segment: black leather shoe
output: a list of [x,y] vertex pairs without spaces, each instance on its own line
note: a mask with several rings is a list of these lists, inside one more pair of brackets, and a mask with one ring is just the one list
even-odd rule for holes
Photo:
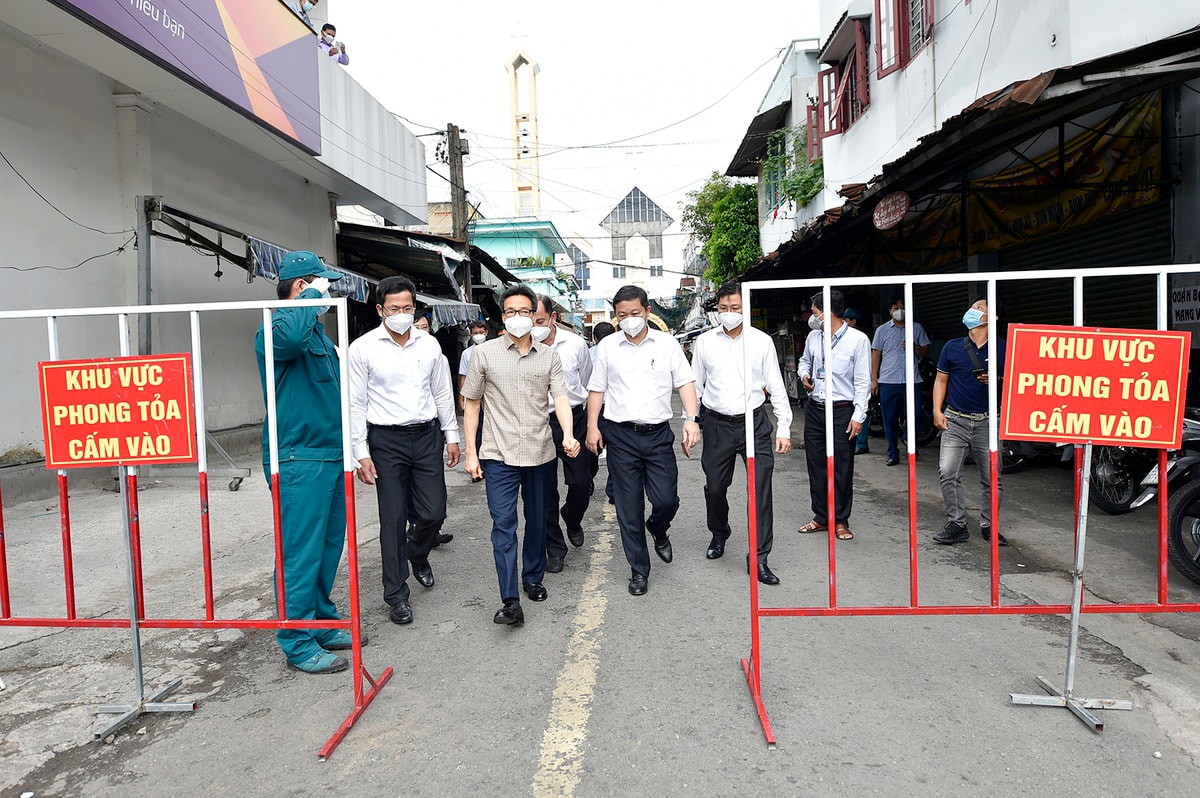
[[776,585],[780,584],[779,578],[773,573],[765,562],[758,563],[757,576],[759,583],[767,585]]
[[422,565],[412,564],[414,579],[426,588],[432,588],[435,583],[434,576],[430,565],[427,562]]
[[725,545],[725,540],[717,535],[714,535],[706,552],[706,558],[710,560],[717,559],[723,556]]
[[542,583],[525,583],[523,586],[524,591],[531,601],[535,602],[546,601],[548,593],[546,589]]
[[631,595],[638,596],[646,594],[648,587],[647,577],[634,572],[629,582],[628,590]]
[[568,539],[571,544],[576,547],[581,547],[584,542],[584,533],[581,527],[577,529],[567,529],[567,535]]
[[547,554],[547,558],[545,570],[549,573],[558,573],[563,570],[564,558]]
[[888,457],[885,464],[887,466],[895,466],[900,462],[898,457]]
[[668,536],[664,535],[661,540],[655,538],[654,549],[659,558],[665,563],[670,563],[673,558],[673,553],[671,544]]
[[937,543],[945,545],[951,545],[967,541],[970,536],[969,531],[965,525],[961,526],[950,521],[941,532],[933,536],[933,540]]
[[517,626],[523,625],[524,619],[523,610],[519,603],[514,602],[512,603],[507,603],[499,610],[494,615],[493,622],[500,625]]
[[[990,543],[991,537],[991,530],[990,526],[983,526],[981,529],[981,533],[984,540]],[[997,533],[998,537],[998,546],[1003,547],[1009,545],[1005,537],[1002,533]]]
[[441,545],[450,543],[454,538],[453,534],[439,532],[435,537],[433,544],[434,548],[441,546]]
[[394,624],[402,625],[412,623],[413,619],[413,613],[409,603],[406,601],[402,601],[391,607],[389,614],[390,619]]

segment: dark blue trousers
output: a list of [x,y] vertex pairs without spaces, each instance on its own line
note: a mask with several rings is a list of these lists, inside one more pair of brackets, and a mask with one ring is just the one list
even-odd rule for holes
[[[887,442],[887,457],[892,458],[899,458],[900,428],[901,422],[906,413],[906,385],[879,383],[879,395],[885,435]],[[912,395],[915,409],[914,413],[919,426],[922,412],[920,398],[920,384],[914,384]]]
[[554,478],[555,459],[539,466],[523,467],[511,466],[499,460],[483,459],[480,463],[485,475],[485,486],[489,511],[493,522],[492,537],[494,556],[502,601],[519,600],[519,589],[517,561],[517,509],[518,497],[522,498],[525,524],[520,581],[529,584],[543,582],[546,562],[545,546],[547,486],[549,479]]
[[[615,506],[624,550],[632,572],[649,576],[650,562],[646,537],[647,530],[656,541],[665,538],[671,522],[679,508],[678,487],[678,469],[674,450],[675,436],[668,422],[650,432],[640,432],[613,422],[607,422],[603,433],[608,452],[608,467],[613,483]],[[650,515],[646,518],[644,501],[648,497],[651,507]]]

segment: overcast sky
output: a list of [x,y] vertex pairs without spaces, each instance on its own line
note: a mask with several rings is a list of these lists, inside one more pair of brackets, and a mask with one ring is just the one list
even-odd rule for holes
[[[509,93],[505,64],[520,50],[538,63],[538,115],[541,150],[542,216],[553,220],[562,235],[604,236],[596,224],[636,185],[677,221],[686,192],[699,186],[713,170],[724,173],[776,70],[779,54],[793,39],[818,37],[817,0],[802,0],[770,6],[675,0],[609,0],[599,3],[475,0],[421,4],[363,0],[327,0],[321,4],[351,56],[350,73],[389,109],[411,120],[410,129],[419,135],[453,122],[466,130],[471,147],[464,178],[471,198],[487,217],[513,216]],[[678,263],[685,236],[675,234],[664,241],[666,265]],[[449,199],[448,183],[429,173],[429,200]],[[434,163],[435,137],[425,137],[427,162]],[[605,149],[586,146],[639,137]],[[682,233],[677,223],[667,233]],[[597,256],[607,257],[605,242]],[[564,146],[585,148],[554,152]]]

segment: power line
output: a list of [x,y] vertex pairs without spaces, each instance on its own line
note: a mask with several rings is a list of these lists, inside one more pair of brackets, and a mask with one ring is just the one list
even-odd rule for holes
[[68,271],[77,269],[97,259],[124,252],[133,241],[138,237],[134,234],[121,245],[114,249],[93,255],[72,266],[53,266],[49,265],[24,267],[12,266],[0,266],[0,269],[11,270],[21,272],[31,272],[45,269],[59,271]]
[[0,157],[20,180],[44,202],[57,212],[62,217],[81,228],[104,235],[121,235],[133,232],[132,228],[119,231],[106,231],[80,222],[69,215],[51,201],[25,177],[23,173],[19,171],[3,151],[0,151]]

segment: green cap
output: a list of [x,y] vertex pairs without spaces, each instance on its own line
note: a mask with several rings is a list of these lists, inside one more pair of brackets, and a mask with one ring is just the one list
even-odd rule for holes
[[331,281],[339,280],[344,276],[341,272],[328,268],[317,255],[309,251],[290,251],[281,261],[278,273],[278,280],[282,281],[306,276],[323,277]]

